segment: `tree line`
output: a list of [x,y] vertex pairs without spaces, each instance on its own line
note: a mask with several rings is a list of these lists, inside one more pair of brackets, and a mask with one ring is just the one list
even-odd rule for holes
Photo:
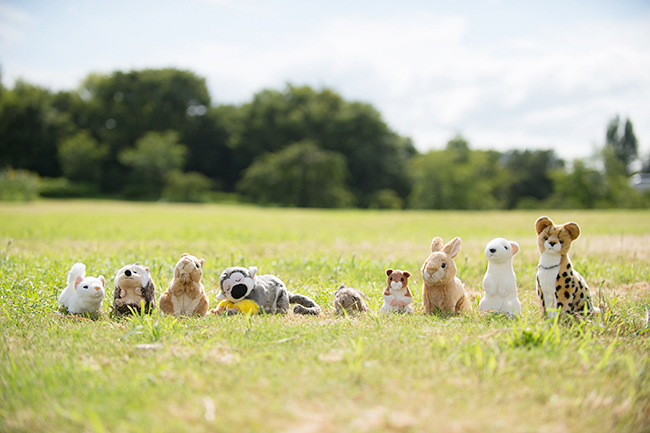
[[39,176],[41,196],[97,196],[145,200],[206,201],[227,193],[259,204],[306,207],[415,208],[440,209],[507,209],[542,206],[579,207],[647,207],[650,199],[628,185],[631,162],[637,158],[638,144],[629,118],[622,126],[618,116],[607,126],[604,147],[591,160],[563,161],[551,150],[516,150],[505,152],[473,150],[461,135],[452,138],[444,149],[420,154],[409,139],[390,129],[373,105],[344,99],[333,90],[289,85],[280,90],[266,89],[255,94],[250,102],[239,105],[213,105],[204,79],[190,71],[174,69],[149,69],[126,72],[116,71],[108,75],[90,74],[76,90],[55,92],[18,80],[12,89],[0,87],[0,169],[0,189],[19,177],[15,169],[24,169]]

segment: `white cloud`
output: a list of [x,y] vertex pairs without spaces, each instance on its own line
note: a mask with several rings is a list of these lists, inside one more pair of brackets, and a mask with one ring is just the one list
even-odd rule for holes
[[[469,13],[404,12],[392,16],[362,13],[352,10],[311,19],[314,25],[297,26],[274,24],[270,16],[262,28],[253,23],[272,9],[260,1],[206,0],[202,3],[247,16],[236,31],[215,29],[192,39],[190,27],[178,27],[178,37],[163,45],[156,43],[160,28],[143,26],[140,32],[149,36],[135,40],[115,40],[116,49],[102,53],[89,51],[57,67],[28,65],[26,61],[2,65],[11,76],[20,75],[55,88],[74,87],[91,71],[175,66],[189,69],[206,78],[215,103],[243,103],[262,88],[281,88],[286,82],[331,87],[347,98],[372,103],[394,130],[412,137],[420,150],[441,146],[457,132],[465,134],[473,147],[505,149],[516,146],[554,147],[565,157],[589,155],[595,143],[602,141],[608,119],[617,113],[632,119],[642,146],[650,147],[650,104],[650,20],[647,16],[624,20],[577,21],[571,26],[559,26],[550,21],[519,31],[485,34],[487,26]],[[16,30],[33,24],[34,18],[12,8],[5,13],[0,6],[0,20],[13,13]],[[495,21],[489,31],[503,29],[508,23]],[[98,33],[89,43],[104,42]]]
[[36,18],[20,9],[14,7],[4,3],[0,3],[0,47],[2,48],[20,41],[24,37],[27,27],[37,23]]

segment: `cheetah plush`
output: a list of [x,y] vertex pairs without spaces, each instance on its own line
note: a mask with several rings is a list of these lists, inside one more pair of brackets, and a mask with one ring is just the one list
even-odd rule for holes
[[535,227],[538,237],[538,244],[541,254],[536,281],[537,293],[541,301],[542,311],[549,317],[555,317],[557,312],[569,314],[580,314],[584,312],[590,314],[599,311],[593,305],[588,286],[584,279],[573,267],[568,254],[572,242],[580,236],[580,229],[577,223],[573,222],[557,225],[548,217],[542,216],[536,220]]

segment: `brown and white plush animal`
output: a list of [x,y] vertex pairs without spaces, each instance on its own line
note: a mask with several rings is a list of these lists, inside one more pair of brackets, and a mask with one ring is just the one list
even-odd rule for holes
[[537,293],[540,299],[543,313],[551,318],[556,316],[557,312],[570,314],[587,312],[592,313],[600,311],[593,306],[588,286],[584,279],[573,267],[568,254],[572,242],[580,236],[580,228],[578,224],[572,221],[558,226],[548,216],[540,216],[535,223],[535,227],[538,238],[538,246],[541,254],[536,281]]
[[113,309],[116,314],[121,315],[129,315],[134,311],[139,313],[143,311],[146,314],[150,314],[156,306],[155,301],[155,286],[151,278],[148,267],[144,267],[138,263],[127,265],[118,270],[114,279],[114,292]]
[[412,275],[407,271],[387,269],[386,274],[388,277],[387,282],[387,286],[383,293],[384,304],[379,312],[384,313],[397,312],[404,313],[412,313],[413,309],[409,304],[413,301],[412,293],[408,287],[408,278]]
[[360,291],[356,289],[346,287],[342,284],[335,293],[334,306],[337,314],[341,315],[345,314],[350,315],[357,313],[366,312],[370,310],[367,304],[365,295]]
[[168,288],[162,295],[159,302],[160,309],[166,314],[181,315],[192,315],[205,316],[208,310],[209,302],[201,280],[203,272],[204,259],[200,259],[185,252],[181,256],[175,267],[174,276],[170,282]]
[[425,313],[441,312],[453,314],[470,311],[470,303],[461,280],[456,276],[457,270],[454,260],[461,247],[461,240],[458,236],[445,245],[440,237],[436,237],[432,240],[431,253],[424,263],[421,270],[423,279],[423,304]]

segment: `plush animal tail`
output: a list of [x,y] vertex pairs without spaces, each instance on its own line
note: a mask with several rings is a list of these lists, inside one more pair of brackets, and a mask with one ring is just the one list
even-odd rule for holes
[[76,292],[76,287],[75,282],[79,276],[85,279],[85,265],[82,263],[75,263],[71,268],[67,276],[67,285],[62,292],[58,300],[59,307],[64,306],[68,307],[69,302],[70,300]]
[[297,314],[308,315],[319,315],[322,309],[313,300],[306,296],[298,294],[289,294],[289,302],[292,304],[298,304],[293,307],[293,312]]

